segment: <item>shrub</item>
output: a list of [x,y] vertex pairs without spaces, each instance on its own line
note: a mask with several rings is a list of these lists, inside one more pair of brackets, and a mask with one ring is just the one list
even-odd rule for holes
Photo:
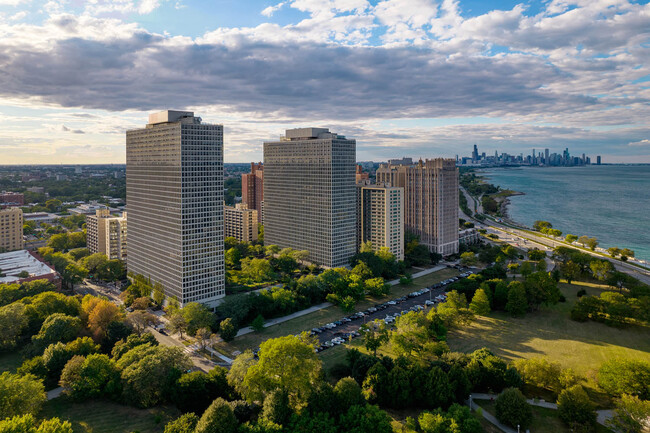
[[576,295],[579,298],[586,295],[587,293],[585,289],[582,289],[578,291]]
[[532,410],[521,391],[515,388],[508,388],[499,395],[496,400],[495,414],[498,420],[503,423],[516,429],[518,425],[524,430],[530,425],[532,418]]
[[562,391],[559,395],[557,402],[559,416],[561,420],[571,427],[577,424],[581,426],[593,426],[596,421],[596,413],[594,407],[584,389],[580,385],[576,385]]

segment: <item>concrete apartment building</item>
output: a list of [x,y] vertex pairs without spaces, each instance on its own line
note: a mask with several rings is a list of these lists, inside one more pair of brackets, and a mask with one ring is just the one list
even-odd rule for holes
[[412,164],[409,158],[396,161],[400,164],[382,164],[376,174],[378,183],[387,183],[392,186],[404,187],[404,198],[405,230],[419,237],[421,243],[427,246],[430,251],[439,253],[445,256],[457,253],[459,248],[458,233],[458,170],[453,159],[429,159]]
[[264,212],[265,244],[310,251],[308,261],[327,267],[349,266],[349,258],[356,253],[356,193],[355,189],[356,141],[334,133],[324,128],[300,128],[286,130],[286,134],[278,142],[264,142]]
[[224,235],[223,202],[224,198],[223,153],[223,125],[206,124],[192,112],[178,111],[164,111],[149,116],[149,123],[142,129],[126,131],[127,158],[126,181],[129,224],[127,243],[129,271],[146,277],[163,285],[166,295],[174,297],[183,305],[194,301],[214,307],[225,294]]
[[369,184],[357,184],[357,191],[357,250],[363,242],[372,242],[373,250],[377,251],[383,247],[387,247],[391,253],[395,255],[398,260],[404,260],[404,216],[403,212],[404,204],[403,187],[394,187],[384,184],[373,185]]
[[246,205],[248,209],[257,211],[258,224],[259,223],[263,224],[263,203],[264,197],[263,182],[264,168],[262,163],[260,162],[256,164],[251,161],[251,172],[246,174],[242,174],[242,204]]
[[127,213],[125,212],[119,217],[111,215],[110,210],[105,208],[97,210],[95,215],[88,215],[86,218],[87,240],[87,247],[91,253],[102,253],[106,255],[109,260],[117,259],[127,262]]
[[233,237],[242,242],[255,242],[258,238],[258,211],[254,209],[248,209],[245,204],[236,204],[235,207],[224,206],[224,233],[225,237]]
[[0,209],[0,252],[19,250],[24,248],[23,235],[23,213],[21,209],[17,207],[9,207],[4,209]]

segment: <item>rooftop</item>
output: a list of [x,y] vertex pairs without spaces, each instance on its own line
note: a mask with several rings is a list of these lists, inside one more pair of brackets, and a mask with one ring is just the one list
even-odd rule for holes
[[0,254],[0,269],[5,276],[0,278],[0,284],[13,283],[23,279],[17,275],[23,271],[28,271],[30,277],[51,275],[55,275],[56,271],[43,262],[38,259],[26,250],[19,250]]

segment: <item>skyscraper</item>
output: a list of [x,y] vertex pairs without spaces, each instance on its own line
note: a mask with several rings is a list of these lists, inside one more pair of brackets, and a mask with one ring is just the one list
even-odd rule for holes
[[382,164],[376,173],[377,181],[404,188],[404,202],[405,230],[419,237],[421,243],[427,246],[430,251],[445,255],[458,253],[458,170],[453,159],[447,159],[437,158],[416,163],[411,165],[390,165]]
[[149,123],[142,129],[127,131],[127,205],[129,221],[128,240],[128,268],[130,272],[143,275],[163,285],[166,295],[175,297],[182,305],[192,302],[214,305],[217,300],[225,295],[224,282],[223,157],[223,125],[205,124],[191,112],[164,111],[149,116]]
[[[478,162],[479,158],[478,149],[476,144],[474,144],[474,146],[472,154],[472,162],[474,163]],[[390,161],[389,162],[390,164]]]
[[263,166],[261,162],[257,164],[251,162],[251,173],[242,174],[242,204],[246,205],[248,209],[257,211],[257,215],[258,223],[262,223],[262,204],[264,199],[263,190]]
[[265,244],[310,251],[308,260],[328,267],[348,266],[348,260],[356,251],[356,193],[355,189],[356,141],[322,128],[300,128],[286,130],[286,135],[276,142],[264,142],[264,180]]

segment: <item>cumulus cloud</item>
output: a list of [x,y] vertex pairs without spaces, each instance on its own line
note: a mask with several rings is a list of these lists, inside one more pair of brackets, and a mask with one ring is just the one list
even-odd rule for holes
[[645,139],[637,141],[628,143],[628,146],[650,146],[650,140],[648,139]]
[[281,2],[275,5],[269,6],[263,10],[262,9],[261,15],[268,17],[271,17],[274,13],[275,12],[284,6],[285,2]]

